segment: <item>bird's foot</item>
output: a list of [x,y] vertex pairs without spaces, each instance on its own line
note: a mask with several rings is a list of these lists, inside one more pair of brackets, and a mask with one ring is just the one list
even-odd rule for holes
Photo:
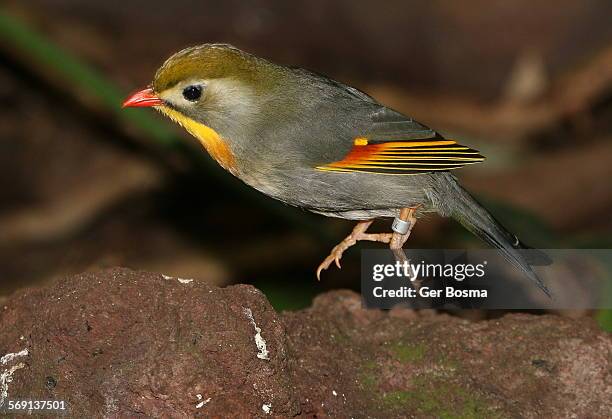
[[362,221],[358,223],[350,234],[337,245],[333,248],[331,252],[318,267],[316,273],[318,279],[320,280],[320,275],[322,271],[328,269],[334,261],[338,268],[341,268],[340,261],[344,252],[359,241],[363,240],[383,242],[384,243],[390,243],[392,237],[392,233],[365,233],[373,221],[369,220],[370,221]]
[[346,242],[346,239],[339,244],[335,246],[327,257],[323,261],[318,267],[316,273],[318,281],[320,279],[320,275],[322,271],[328,269],[334,261],[338,268],[341,268],[340,260],[342,257],[344,251],[355,243]]
[[388,243],[390,248],[393,252],[398,260],[406,260],[406,257],[402,249],[410,234],[413,227],[416,222],[415,214],[421,205],[412,207],[403,208],[400,212],[398,219],[405,224],[405,231],[399,232],[394,228],[393,233],[367,233],[367,230],[373,222],[372,220],[358,222],[350,234],[337,245],[333,248],[331,252],[318,267],[316,273],[318,279],[320,280],[320,275],[322,271],[328,269],[332,263],[336,264],[338,268],[341,268],[340,261],[344,252],[359,241],[365,240]]

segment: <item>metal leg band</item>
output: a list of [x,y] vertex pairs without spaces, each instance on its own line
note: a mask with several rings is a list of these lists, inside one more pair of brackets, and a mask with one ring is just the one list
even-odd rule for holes
[[392,224],[392,230],[397,233],[400,234],[404,235],[408,233],[410,228],[411,223],[407,221],[406,221],[399,219],[401,218],[395,217]]

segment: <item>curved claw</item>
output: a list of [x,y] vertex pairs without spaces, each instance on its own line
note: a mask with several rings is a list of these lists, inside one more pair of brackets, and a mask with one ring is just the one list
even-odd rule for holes
[[323,270],[327,270],[331,265],[334,261],[340,270],[341,269],[340,260],[342,256],[342,252],[338,252],[337,250],[333,250],[331,254],[326,257],[324,261],[320,264],[316,272],[317,278],[320,282],[320,275]]
[[336,265],[341,270],[341,265],[340,261],[344,252],[358,241],[361,240],[384,241],[386,242],[386,235],[370,234],[366,234],[367,228],[372,224],[373,220],[359,221],[351,233],[341,242],[333,248],[331,252],[318,267],[316,273],[318,280],[320,280],[320,275],[322,271],[328,269],[331,265],[334,261]]
[[320,278],[321,271],[324,269],[320,264],[319,267],[318,266],[316,273],[317,279],[318,281],[322,280]]

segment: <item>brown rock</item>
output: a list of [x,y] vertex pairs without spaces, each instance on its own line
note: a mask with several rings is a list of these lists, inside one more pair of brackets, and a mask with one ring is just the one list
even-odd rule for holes
[[[59,399],[68,402],[71,417],[124,417],[128,416],[185,417],[199,414],[217,416],[233,411],[250,416],[263,414],[262,404],[272,404],[277,415],[292,416],[300,409],[287,372],[286,334],[278,316],[261,293],[253,287],[241,285],[224,288],[213,287],[203,282],[180,283],[179,279],[123,269],[116,269],[62,279],[47,289],[23,291],[10,300],[0,317],[0,349],[5,353],[28,349],[27,368],[15,372],[9,391],[9,400],[34,399]],[[254,328],[245,309],[250,311],[267,344],[270,359],[258,359]]]
[[470,322],[446,315],[401,315],[362,309],[358,294],[341,290],[319,296],[309,310],[277,314],[258,289],[243,285],[219,288],[207,284],[122,269],[116,269],[62,279],[43,289],[24,290],[13,296],[0,313],[0,355],[12,353],[0,365],[0,401],[4,384],[10,400],[66,400],[72,417],[190,417],[194,416],[287,417],[296,416],[375,417],[605,417],[612,409],[612,337],[598,329],[592,320],[516,314],[492,321]]

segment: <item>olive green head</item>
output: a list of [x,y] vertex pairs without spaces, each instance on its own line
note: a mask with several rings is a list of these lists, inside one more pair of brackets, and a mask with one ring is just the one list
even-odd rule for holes
[[176,53],[166,60],[156,73],[153,82],[153,87],[156,92],[162,92],[186,80],[202,80],[225,79],[229,78],[253,83],[258,79],[265,65],[264,61],[254,56],[227,44],[204,44],[198,46],[187,48]]
[[155,107],[184,126],[183,116],[213,128],[221,133],[237,126],[243,126],[257,118],[261,110],[261,105],[275,90],[285,71],[283,67],[278,66],[226,44],[205,44],[185,49],[175,54],[165,61],[156,73],[152,85],[153,93],[161,103]]

